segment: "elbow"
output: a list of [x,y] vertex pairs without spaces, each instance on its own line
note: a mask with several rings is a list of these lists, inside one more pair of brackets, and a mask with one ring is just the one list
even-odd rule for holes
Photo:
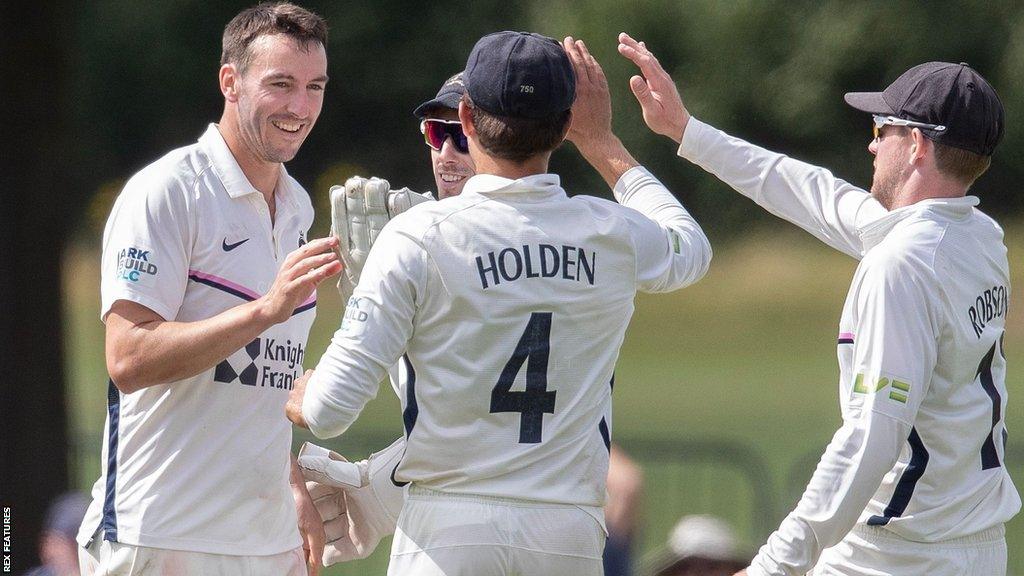
[[128,354],[122,354],[112,355],[108,354],[106,361],[109,377],[117,389],[124,394],[129,394],[158,383],[151,376],[139,360]]
[[713,250],[705,234],[699,228],[691,235],[689,244],[692,248],[689,252],[689,257],[683,273],[679,277],[677,282],[673,283],[672,290],[692,285],[704,278],[709,270],[713,255]]
[[345,432],[357,418],[362,408],[351,410],[342,407],[318,394],[312,393],[308,387],[303,398],[301,410],[302,418],[310,432],[318,439],[324,440],[336,437]]
[[119,359],[112,362],[109,359],[107,363],[108,374],[112,382],[121,393],[129,394],[146,387],[140,380],[140,376],[139,371],[133,368],[130,362],[125,359]]
[[330,413],[326,413],[321,410],[312,410],[304,404],[302,411],[303,417],[311,434],[321,440],[325,440],[336,437],[344,433],[355,419],[346,415],[341,415]]
[[695,266],[696,272],[692,282],[695,282],[703,278],[709,270],[713,255],[713,250],[711,245],[705,234],[702,231],[699,235],[699,240],[701,244],[697,265]]

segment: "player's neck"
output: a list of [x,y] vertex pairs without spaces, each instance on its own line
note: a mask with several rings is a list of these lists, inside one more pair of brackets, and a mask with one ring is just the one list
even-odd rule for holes
[[945,198],[960,198],[966,195],[967,189],[964,185],[950,178],[944,178],[937,175],[922,175],[914,172],[908,179],[901,188],[889,209],[892,210],[914,204],[923,200]]
[[546,153],[529,158],[525,162],[519,163],[497,158],[482,154],[474,158],[478,174],[490,174],[514,180],[528,176],[547,173],[550,153]]
[[242,140],[238,127],[231,115],[225,113],[220,122],[218,128],[228,147],[243,173],[251,185],[261,192],[271,209],[272,215],[275,204],[274,199],[274,192],[280,176],[282,164],[275,162],[268,162],[257,157]]

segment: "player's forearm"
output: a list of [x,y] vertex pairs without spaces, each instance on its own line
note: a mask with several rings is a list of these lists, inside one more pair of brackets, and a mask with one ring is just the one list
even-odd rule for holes
[[869,414],[864,421],[846,423],[834,436],[796,508],[770,537],[754,559],[748,572],[752,576],[786,576],[806,573],[814,566],[823,550],[838,543],[855,524],[886,473],[894,465],[910,426],[884,415]]
[[575,142],[584,158],[601,176],[610,188],[614,188],[616,184],[625,172],[639,164],[632,156],[617,137],[610,133],[608,136],[592,142]]
[[309,499],[309,493],[306,487],[305,479],[296,457],[294,454],[289,453],[289,483],[292,490],[293,496],[297,506],[305,499]]
[[189,378],[210,369],[233,353],[251,342],[275,322],[264,313],[261,301],[257,300],[230,309],[208,319],[191,322],[164,321],[153,315],[146,318],[134,317],[134,311],[124,310],[122,315],[116,307],[107,317],[106,360],[110,377],[122,392],[129,393],[151,386],[170,383]]
[[635,210],[658,225],[661,230],[656,237],[645,236],[634,240],[647,251],[660,244],[665,253],[657,261],[669,263],[666,267],[653,270],[643,266],[638,271],[642,290],[648,292],[663,292],[678,289],[696,282],[706,274],[712,257],[711,245],[701,227],[671,192],[644,167],[638,166],[627,171],[615,184],[613,192],[619,203]]
[[866,192],[836,177],[828,170],[770,151],[724,133],[696,119],[691,119],[678,151],[679,155],[706,170],[740,193],[754,201],[771,213],[800,227],[834,248],[859,259],[863,248],[858,232],[858,227],[885,214],[886,210]]
[[289,453],[289,461],[290,465],[289,480],[290,485],[294,488],[297,486],[305,487],[305,481],[301,469],[298,464],[296,456],[293,454]]
[[375,397],[380,383],[386,373],[386,364],[373,358],[359,350],[342,336],[336,335],[308,381],[301,408],[301,414],[310,431],[318,438],[328,438],[340,435],[351,426],[367,403]]

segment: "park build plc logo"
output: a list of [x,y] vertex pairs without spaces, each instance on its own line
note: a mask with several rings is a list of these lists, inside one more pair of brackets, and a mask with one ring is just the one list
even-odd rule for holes
[[117,278],[131,282],[137,282],[141,279],[142,275],[156,275],[158,270],[157,266],[150,262],[150,250],[144,250],[134,247],[129,247],[121,250],[118,254],[118,259],[116,275]]

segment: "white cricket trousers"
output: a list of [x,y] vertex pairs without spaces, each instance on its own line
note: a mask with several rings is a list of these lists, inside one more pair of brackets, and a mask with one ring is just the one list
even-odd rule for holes
[[603,575],[602,554],[606,537],[602,509],[479,496],[454,495],[411,486],[398,521],[392,547],[388,576],[599,576]]
[[97,537],[89,548],[79,547],[79,563],[82,576],[250,576],[308,576],[304,553],[301,547],[280,554],[267,556],[235,556],[137,546],[105,541]]
[[913,542],[900,538],[882,527],[858,525],[838,544],[825,550],[809,576],[923,576],[1005,576],[1007,568],[1007,550],[1004,525],[1000,525],[970,536],[932,543]]

